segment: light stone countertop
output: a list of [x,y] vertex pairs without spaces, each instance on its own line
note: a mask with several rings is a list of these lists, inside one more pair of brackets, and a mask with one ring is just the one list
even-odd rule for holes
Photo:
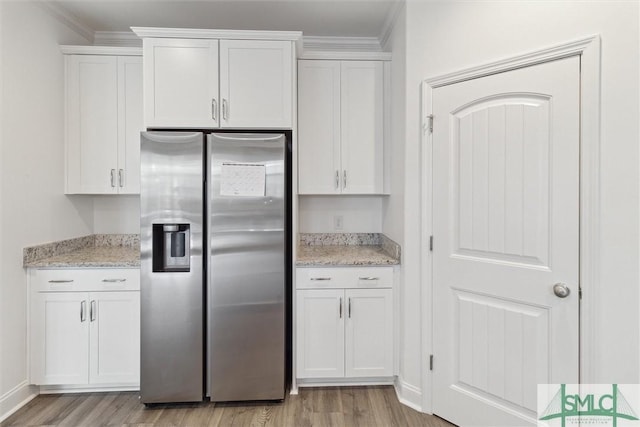
[[35,268],[129,268],[133,267],[136,268],[140,266],[140,252],[138,248],[122,246],[105,246],[103,247],[89,247],[80,249],[67,253],[46,258],[29,263],[24,267]]
[[341,265],[361,266],[376,265],[396,265],[400,263],[399,260],[389,255],[381,246],[373,245],[327,245],[323,246],[298,246],[296,265],[300,266]]
[[23,267],[28,268],[138,268],[140,264],[139,235],[102,235],[98,234],[44,244],[36,246],[25,248],[23,252]]

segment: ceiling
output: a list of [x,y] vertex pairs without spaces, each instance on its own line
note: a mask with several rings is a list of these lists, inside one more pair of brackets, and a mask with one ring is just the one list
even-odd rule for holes
[[397,0],[203,0],[196,1],[158,0],[62,0],[54,1],[84,25],[95,31],[128,31],[131,26],[218,29],[303,31],[305,36],[375,37],[381,36],[388,15],[392,13],[393,5]]

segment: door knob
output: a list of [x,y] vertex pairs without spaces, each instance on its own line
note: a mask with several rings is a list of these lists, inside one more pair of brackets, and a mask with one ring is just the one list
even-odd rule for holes
[[559,282],[561,283],[556,283],[553,287],[554,294],[558,297],[561,298],[566,298],[570,293],[570,288],[564,283]]

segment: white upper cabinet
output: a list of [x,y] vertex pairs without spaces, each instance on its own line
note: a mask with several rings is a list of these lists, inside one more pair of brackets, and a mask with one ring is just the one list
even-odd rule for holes
[[221,126],[227,128],[292,128],[292,106],[293,74],[292,43],[287,41],[251,40],[220,40],[220,88],[222,120]]
[[273,128],[284,129],[292,127],[293,61],[292,42],[268,40],[234,40],[143,38],[145,85],[145,125],[150,128]]
[[384,120],[384,80],[383,61],[348,61],[300,60],[299,65],[298,107],[299,123],[299,194],[384,194],[383,160]]
[[341,124],[341,161],[343,173],[342,194],[374,194],[383,192],[383,68],[382,61],[342,61],[341,66],[341,94],[340,98]]
[[341,66],[339,61],[299,61],[298,76],[299,95],[298,100],[298,130],[299,152],[298,162],[299,176],[299,194],[341,194],[340,184],[341,163],[340,142],[341,133],[340,128],[340,82]]
[[[138,56],[104,54],[108,49],[102,48],[100,54],[69,54],[65,56],[66,66],[66,95],[65,99],[66,115],[65,137],[66,151],[66,174],[65,193],[70,194],[139,194],[139,133],[142,129],[142,57]],[[91,48],[82,48],[85,52]]]
[[218,127],[218,40],[191,39],[144,38],[143,42],[144,72],[144,120],[146,127],[207,128]]

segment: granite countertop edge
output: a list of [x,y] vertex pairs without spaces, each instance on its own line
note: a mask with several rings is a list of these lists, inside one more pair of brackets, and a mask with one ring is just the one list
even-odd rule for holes
[[401,264],[401,254],[400,245],[381,233],[313,233],[300,235],[299,243],[295,263],[296,267],[331,266],[392,266]]
[[140,268],[139,234],[95,234],[28,247],[23,249],[23,267],[40,269],[71,268]]

